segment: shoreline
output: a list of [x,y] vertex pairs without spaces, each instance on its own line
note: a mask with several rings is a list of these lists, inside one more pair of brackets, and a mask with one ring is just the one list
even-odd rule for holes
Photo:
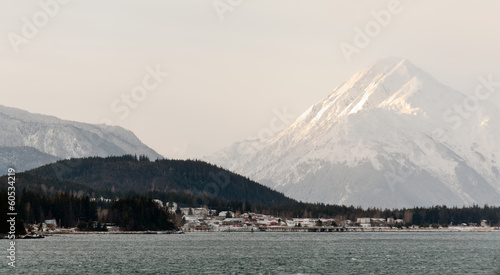
[[[259,231],[254,232],[282,232],[291,233],[295,232],[316,233],[334,233],[357,232],[363,233],[364,232],[500,232],[500,227],[453,227],[434,229],[436,228],[404,228],[400,229],[396,228],[378,227],[369,227],[365,228],[359,227],[347,227],[343,228],[329,227],[305,227],[301,228],[293,227],[289,228],[283,227],[269,227]],[[190,230],[183,231],[187,233],[203,232],[217,233],[218,232],[224,233],[231,232],[229,233],[238,232],[237,230],[233,231],[222,231],[198,229],[190,229]],[[244,230],[239,232],[245,232]]]
[[[405,228],[401,229],[395,228],[356,228],[352,227],[344,228],[282,228],[275,227],[277,228],[267,228],[261,231],[255,231],[255,233],[271,233],[275,232],[288,233],[294,233],[298,232],[307,233],[338,233],[355,232],[359,233],[376,232],[457,232],[500,232],[500,227],[453,227],[436,229],[432,228]],[[101,231],[71,231],[53,231],[39,234],[45,237],[55,235],[88,235],[90,234],[105,235],[109,234],[114,235],[175,235],[191,233],[254,233],[252,232],[224,231],[206,230],[197,230],[161,231],[109,231],[105,232]],[[21,239],[24,235],[20,235],[15,239]],[[338,231],[334,229],[339,229]]]

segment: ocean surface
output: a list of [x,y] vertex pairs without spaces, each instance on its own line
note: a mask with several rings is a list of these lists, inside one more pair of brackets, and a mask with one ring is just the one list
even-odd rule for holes
[[[500,274],[500,232],[379,232],[325,233],[281,233],[275,232],[237,233],[187,233],[183,235],[55,235],[43,239],[25,240],[16,240],[16,268],[7,267],[7,258],[3,257],[0,274],[202,274]],[[6,257],[8,240],[0,240],[3,253]]]

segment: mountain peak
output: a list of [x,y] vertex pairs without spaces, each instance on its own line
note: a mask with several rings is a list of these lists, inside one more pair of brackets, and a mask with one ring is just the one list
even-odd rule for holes
[[[441,86],[439,82],[421,70],[405,58],[389,57],[377,60],[371,67],[360,70],[339,86],[326,98],[309,108],[294,124],[292,128],[299,129],[305,134],[315,132],[319,129],[325,130],[333,126],[333,124],[352,114],[373,109],[382,109],[398,113],[417,114],[428,116],[422,104],[430,98],[436,96],[434,87]],[[420,93],[424,84],[428,93]],[[307,124],[309,127],[300,127]]]
[[387,58],[382,58],[373,63],[369,66],[365,68],[360,70],[355,74],[351,78],[356,76],[366,78],[366,77],[371,78],[386,76],[392,74],[396,72],[402,74],[416,74],[422,71],[411,62],[407,59],[395,57],[385,57]]
[[369,206],[396,207],[422,205],[457,205],[477,203],[499,204],[500,156],[500,142],[494,138],[500,131],[498,124],[483,126],[489,118],[500,117],[498,110],[488,109],[486,103],[477,106],[477,111],[467,114],[468,118],[462,120],[460,131],[454,130],[444,115],[455,106],[459,106],[467,99],[464,95],[441,84],[434,78],[405,59],[391,57],[379,60],[370,67],[359,71],[338,87],[327,97],[310,108],[291,126],[272,138],[264,141],[254,153],[246,153],[243,157],[233,152],[247,152],[247,150],[227,148],[211,160],[277,189],[294,198],[306,201]]
[[[334,121],[350,114],[373,108],[379,108],[382,106],[388,106],[389,102],[399,102],[395,95],[403,96],[421,87],[422,78],[432,79],[406,59],[390,57],[379,60],[369,68],[360,70],[341,85],[335,89],[333,93],[328,97],[310,108],[301,118],[306,120],[308,123],[320,120],[321,118]],[[405,101],[404,109],[409,111],[408,103]],[[406,89],[404,94],[400,91]],[[436,82],[432,80],[429,82]]]
[[392,57],[380,59],[379,60],[366,69],[360,70],[360,74],[364,81],[377,82],[382,81],[388,78],[396,78],[401,81],[406,81],[416,76],[424,74],[424,72],[407,59]]
[[[371,66],[359,71],[338,87],[335,90],[326,100],[320,103],[323,106],[336,111],[332,115],[340,118],[347,115],[374,108],[384,109],[390,111],[415,115],[420,114],[428,118],[435,108],[441,110],[445,107],[441,105],[457,102],[462,96],[457,92],[443,85],[434,78],[416,66],[407,59],[394,57],[380,59]],[[427,106],[433,102],[438,107],[432,106]]]

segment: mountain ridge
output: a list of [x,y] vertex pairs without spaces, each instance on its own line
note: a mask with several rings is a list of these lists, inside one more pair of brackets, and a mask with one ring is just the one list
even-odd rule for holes
[[[97,125],[64,120],[57,117],[31,113],[23,110],[0,105],[0,137],[0,147],[9,148],[31,147],[48,156],[43,157],[42,165],[55,161],[53,157],[60,159],[65,159],[92,156],[106,156],[130,154],[145,155],[152,159],[163,158],[160,154],[141,142],[133,132],[117,126]],[[29,159],[25,157],[17,162],[19,171],[36,168],[32,165],[23,165],[29,163]],[[12,161],[3,156],[1,166],[9,166],[14,165]],[[18,160],[23,152],[19,152],[19,156],[13,156]]]
[[80,193],[96,192],[109,198],[113,198],[119,194],[123,195],[132,192],[143,194],[154,192],[165,194],[174,193],[187,195],[202,199],[206,197],[227,200],[247,201],[264,205],[272,206],[296,202],[280,193],[249,179],[209,163],[196,160],[178,160],[160,159],[152,161],[143,156],[138,158],[130,155],[115,157],[93,157],[65,160],[43,166],[21,173],[16,174],[16,188],[30,190],[43,193],[55,193],[59,192]]
[[[500,204],[500,192],[498,172],[500,159],[500,144],[494,137],[500,133],[498,119],[500,112],[487,102],[482,102],[476,112],[471,112],[458,130],[445,117],[456,106],[462,104],[467,97],[459,92],[447,87],[405,59],[391,58],[380,60],[368,69],[363,69],[349,78],[324,99],[313,105],[289,127],[269,139],[233,145],[206,159],[283,192],[292,198],[312,202],[388,207],[425,206],[441,204],[456,205],[479,203]],[[489,125],[483,125],[486,118]]]

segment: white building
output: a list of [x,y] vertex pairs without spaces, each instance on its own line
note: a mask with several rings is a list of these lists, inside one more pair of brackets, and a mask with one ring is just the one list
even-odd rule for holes
[[370,227],[371,225],[371,218],[357,218],[357,223],[359,223],[361,227]]
[[218,216],[220,217],[224,217],[224,218],[228,216],[228,213],[231,217],[235,217],[235,213],[231,211],[221,211]]
[[57,221],[54,219],[50,219],[52,220],[44,220],[44,223],[47,225],[52,225],[57,226]]

